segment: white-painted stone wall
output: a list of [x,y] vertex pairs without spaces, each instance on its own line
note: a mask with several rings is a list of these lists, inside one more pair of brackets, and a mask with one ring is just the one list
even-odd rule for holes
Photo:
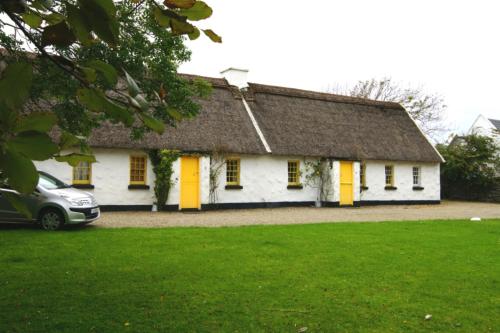
[[[366,185],[369,190],[363,190],[361,194],[361,201],[399,201],[440,200],[440,179],[439,164],[435,163],[416,163],[402,162],[380,161],[366,161]],[[394,186],[398,188],[395,190],[385,190],[385,165],[394,165]],[[412,170],[415,165],[421,168],[421,186],[425,189],[417,191],[413,189],[413,177]]]
[[[245,155],[240,157],[240,184],[244,189],[232,190],[226,190],[225,172],[225,168],[222,170],[219,181],[219,187],[217,191],[218,203],[239,203],[252,202],[256,203],[269,202],[288,202],[315,201],[319,190],[315,187],[304,185],[306,172],[304,158],[266,155]],[[288,183],[288,160],[300,160],[301,180],[303,184],[303,189],[287,189]]]
[[[240,184],[244,188],[237,190],[225,190],[225,167],[221,173],[218,191],[218,203],[305,202],[314,202],[318,196],[318,188],[305,185],[305,159],[300,157],[268,155],[240,155]],[[360,162],[354,162],[354,201],[381,201],[440,200],[439,164],[366,161],[366,185],[370,188],[361,193],[359,180]],[[131,155],[147,155],[145,151],[122,149],[97,149],[93,149],[97,160],[92,167],[92,184],[96,188],[87,191],[94,194],[100,205],[151,205],[154,201],[154,176],[151,163],[148,158],[146,183],[151,188],[147,190],[129,189],[129,160]],[[35,163],[38,169],[49,173],[70,184],[72,180],[72,168],[65,163],[49,160]],[[200,195],[202,204],[209,204],[209,180],[210,156],[200,156]],[[300,160],[301,178],[303,189],[287,189],[287,160]],[[168,200],[167,205],[178,205],[180,184],[180,159],[174,163],[173,185]],[[331,170],[333,192],[329,201],[339,202],[339,181],[340,161],[333,161]],[[387,164],[393,164],[395,168],[395,185],[398,189],[394,191],[385,191],[385,171],[383,167]],[[412,166],[420,166],[423,191],[413,191]]]

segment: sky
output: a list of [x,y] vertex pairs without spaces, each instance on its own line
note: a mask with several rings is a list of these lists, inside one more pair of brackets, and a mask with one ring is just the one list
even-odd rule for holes
[[442,95],[448,108],[445,117],[448,127],[455,132],[465,132],[479,114],[500,120],[500,106],[497,98],[500,94],[500,0],[453,1],[443,0],[326,0],[306,1],[284,0],[204,0],[215,10],[212,17],[197,24],[203,28],[211,28],[223,38],[223,44],[216,44],[202,37],[194,41],[188,41],[188,46],[193,52],[191,61],[180,66],[179,72],[216,77],[220,77],[219,72],[229,67],[249,69],[249,81],[253,82],[320,91],[326,91],[334,87],[347,87],[360,80],[389,77],[403,86],[422,87],[425,92]]

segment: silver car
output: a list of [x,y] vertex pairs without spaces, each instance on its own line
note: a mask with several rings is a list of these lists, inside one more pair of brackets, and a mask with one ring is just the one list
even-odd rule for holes
[[98,205],[92,194],[73,188],[69,185],[46,173],[39,171],[39,181],[35,191],[30,195],[22,195],[23,200],[30,210],[33,218],[29,220],[15,209],[1,193],[5,192],[18,193],[10,189],[4,188],[0,188],[0,221],[17,222],[32,222],[39,223],[42,228],[46,230],[56,230],[67,224],[84,224],[92,222],[96,220],[100,217],[100,210]]

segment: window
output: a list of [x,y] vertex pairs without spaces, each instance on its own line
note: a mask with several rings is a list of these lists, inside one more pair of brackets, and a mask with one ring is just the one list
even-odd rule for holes
[[91,184],[91,174],[92,166],[90,162],[88,162],[80,161],[77,166],[73,167],[73,184]]
[[416,186],[420,186],[421,184],[421,172],[420,167],[413,167],[413,173],[412,171],[413,177],[413,185]]
[[386,165],[385,168],[385,182],[386,186],[393,186],[394,184],[394,167],[391,165]]
[[360,183],[361,187],[366,187],[366,164],[363,162],[361,162],[360,167]]
[[227,159],[226,162],[226,181],[227,185],[239,185],[240,181],[240,160],[238,159]]
[[288,184],[291,185],[300,185],[300,162],[298,161],[288,161]]
[[135,184],[142,185],[146,184],[146,157],[144,156],[131,156],[130,159],[130,184],[134,185]]

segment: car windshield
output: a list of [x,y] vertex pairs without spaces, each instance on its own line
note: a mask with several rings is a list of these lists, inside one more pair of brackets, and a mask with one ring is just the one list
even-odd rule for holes
[[58,189],[69,188],[70,186],[61,181],[54,177],[48,174],[39,172],[39,180],[38,185],[48,190]]

